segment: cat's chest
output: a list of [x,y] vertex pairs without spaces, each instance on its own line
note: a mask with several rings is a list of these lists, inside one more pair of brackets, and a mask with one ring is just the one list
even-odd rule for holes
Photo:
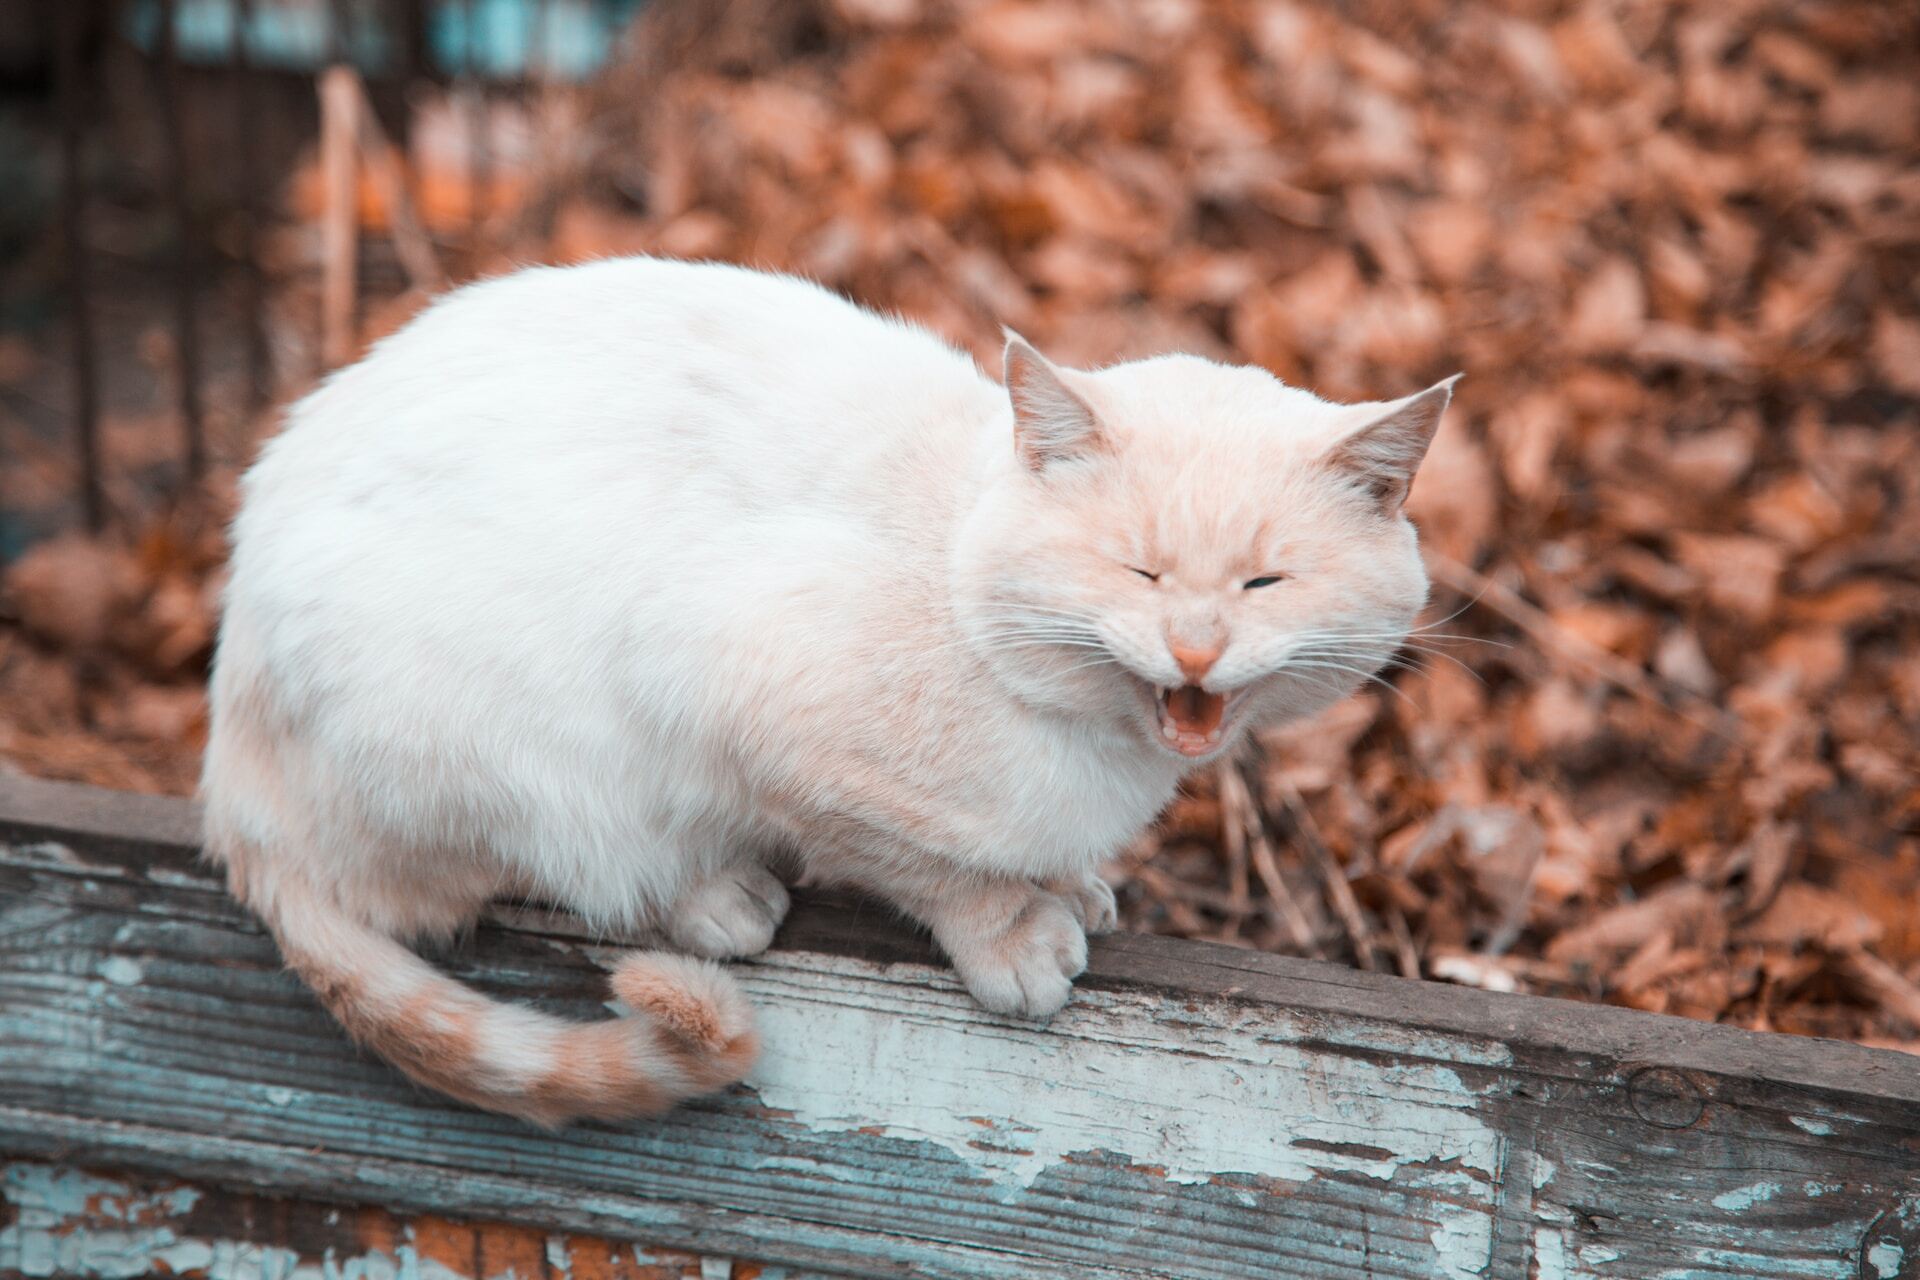
[[1009,768],[1001,780],[1001,817],[1018,814],[1015,839],[1023,859],[1038,863],[1055,862],[1057,866],[1034,869],[1043,874],[1068,874],[1080,867],[1109,858],[1139,835],[1171,799],[1177,784],[1175,775],[1157,762],[1145,763],[1122,752],[1097,752],[1052,771],[1034,768]]
[[1037,876],[1075,874],[1111,857],[1140,833],[1172,797],[1178,776],[1166,763],[1112,738],[1095,736],[1076,726],[1005,711],[942,728],[921,724],[924,737],[849,751],[829,750],[812,754],[792,782],[812,798],[810,820],[877,853],[884,847],[915,849],[1011,874]]

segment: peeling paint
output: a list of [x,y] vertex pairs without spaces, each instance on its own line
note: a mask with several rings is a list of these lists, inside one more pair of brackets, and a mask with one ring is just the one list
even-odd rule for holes
[[[1692,1261],[1687,1267],[1661,1269],[1651,1280],[1702,1280],[1706,1277],[1764,1277],[1768,1280],[1802,1280],[1853,1280],[1858,1274],[1851,1259],[1838,1249],[1829,1254],[1788,1259],[1764,1256],[1750,1249],[1702,1247],[1691,1251]],[[1902,1280],[1893,1275],[1882,1280]]]
[[1756,1204],[1771,1199],[1783,1190],[1782,1184],[1778,1182],[1758,1182],[1747,1186],[1728,1191],[1714,1197],[1712,1203],[1718,1208],[1732,1212],[1741,1212],[1751,1208]]
[[1467,1212],[1445,1215],[1429,1235],[1436,1252],[1437,1276],[1449,1280],[1475,1280],[1486,1275],[1491,1260],[1492,1238],[1492,1217],[1486,1213]]
[[1533,1236],[1533,1273],[1535,1280],[1568,1280],[1570,1273],[1563,1230],[1556,1226],[1541,1225],[1536,1227]]
[[126,1184],[94,1177],[80,1171],[30,1163],[9,1164],[0,1178],[8,1201],[24,1208],[31,1204],[60,1219],[96,1212],[123,1223],[139,1223],[160,1217],[185,1215],[201,1198],[200,1191],[184,1186],[147,1194],[135,1194]]
[[[16,1219],[0,1231],[0,1271],[31,1277],[97,1277],[114,1280],[143,1275],[153,1270],[152,1260],[166,1261],[176,1272],[211,1262],[211,1250],[182,1243],[166,1220],[189,1213],[200,1194],[186,1186],[140,1195],[125,1185],[76,1171],[32,1164],[11,1164],[0,1175],[5,1200],[16,1208]],[[100,1217],[114,1225],[82,1231],[68,1230],[73,1221]]]
[[323,1271],[317,1272],[312,1266],[302,1266],[299,1256],[292,1250],[275,1246],[264,1246],[247,1242],[221,1241],[214,1244],[215,1258],[208,1270],[208,1280],[328,1280]]
[[810,1178],[834,1177],[836,1173],[835,1167],[828,1162],[816,1156],[798,1155],[774,1155],[754,1159],[751,1166],[757,1170],[787,1171],[801,1174]]
[[[890,1117],[881,1133],[945,1148],[1012,1196],[1073,1155],[1105,1151],[1162,1171],[1167,1182],[1193,1185],[1228,1173],[1302,1183],[1336,1171],[1386,1181],[1478,1172],[1477,1191],[1486,1196],[1497,1166],[1498,1134],[1473,1112],[1478,1097],[1450,1066],[1311,1053],[1275,1035],[1271,1010],[1254,1015],[1227,1001],[1189,1025],[1169,1026],[1161,1003],[1146,994],[1083,991],[1045,1028],[1010,1019],[988,1025],[948,974],[921,966],[894,966],[883,973],[857,961],[798,953],[738,970],[756,1002],[767,1049],[748,1082],[765,1106],[790,1112],[795,1123],[815,1132],[871,1132],[874,1115]],[[1479,1213],[1478,1235],[1488,1236],[1488,1215]],[[831,1056],[811,1051],[822,1042],[837,1047]]]
[[[758,1003],[769,1052],[753,1086],[658,1123],[584,1129],[554,1140],[446,1110],[421,1112],[383,1076],[382,1093],[337,1036],[316,1063],[251,1075],[233,1032],[323,1026],[310,1008],[296,1025],[271,951],[236,924],[142,916],[168,903],[93,906],[65,874],[48,877],[72,897],[0,902],[0,921],[16,936],[55,938],[56,948],[15,947],[27,1002],[0,1015],[0,1075],[22,1072],[10,1105],[61,1096],[62,1111],[22,1122],[100,1161],[122,1156],[279,1192],[324,1184],[288,1175],[311,1140],[363,1198],[462,1213],[483,1202],[520,1218],[689,1234],[706,1224],[680,1205],[715,1205],[738,1213],[740,1247],[855,1258],[861,1273],[1026,1276],[1023,1227],[1056,1278],[1117,1249],[1142,1274],[1442,1277],[1446,1280],[1579,1280],[1764,1276],[1772,1280],[1889,1280],[1913,1269],[1911,1125],[1857,1102],[1849,1082],[1789,1089],[1739,1073],[1695,1129],[1650,1132],[1630,1119],[1619,1078],[1694,1042],[1637,1022],[1570,1063],[1556,1039],[1542,1055],[1525,1018],[1512,1023],[1510,1052],[1484,1021],[1426,1015],[1423,1000],[1383,1001],[1356,987],[1353,1010],[1290,969],[1309,994],[1252,1000],[1174,996],[1137,966],[1120,988],[1083,989],[1048,1027],[981,1014],[944,969],[788,953],[736,969]],[[136,1274],[190,1274],[210,1280],[460,1280],[479,1266],[423,1218],[418,1242],[395,1237],[404,1216],[328,1215],[294,1200],[298,1228],[261,1220],[273,1240],[298,1240],[310,1254],[219,1238],[257,1230],[228,1195],[64,1176],[39,1194],[85,1211],[57,1224],[0,1205],[0,1275],[121,1280]],[[494,1280],[591,1271],[607,1246],[501,1225],[519,1236],[488,1256]],[[698,1275],[702,1259],[662,1248],[658,1275]],[[224,1036],[176,1026],[184,992]],[[238,1016],[210,1000],[234,957]],[[1874,1088],[1920,1097],[1896,1060]],[[94,1083],[68,1108],[58,1089],[92,1069]],[[1085,1191],[1088,1217],[1042,1216]],[[499,968],[529,989],[539,963]],[[742,1261],[733,1273],[778,1280],[783,1272]],[[446,1167],[417,1177],[422,1149]],[[101,875],[103,902],[129,881]],[[1702,1092],[1722,1078],[1700,1067]]]
[[[400,1265],[395,1280],[471,1280],[466,1275],[430,1258],[422,1258],[410,1243],[401,1245],[396,1251]],[[563,1252],[559,1263],[553,1263],[553,1243],[551,1238],[548,1245],[549,1264],[557,1275],[564,1278],[571,1275],[570,1261]]]
[[[341,1259],[334,1250],[328,1249],[322,1263],[320,1280],[400,1280],[401,1271],[394,1258],[377,1249],[366,1254]],[[297,1280],[308,1280],[303,1274]]]
[[[391,1248],[371,1247],[350,1254],[331,1247],[314,1260],[280,1245],[182,1235],[182,1222],[205,1197],[197,1188],[181,1185],[154,1190],[65,1168],[22,1161],[0,1168],[0,1203],[14,1207],[16,1218],[0,1231],[0,1275],[25,1280],[124,1280],[153,1275],[197,1276],[205,1280],[481,1280],[422,1254],[411,1221]],[[484,1280],[570,1280],[576,1273],[567,1236],[545,1236],[544,1265],[525,1275],[510,1267],[487,1276]],[[694,1259],[690,1254],[656,1255],[637,1245],[630,1248],[638,1265],[663,1264],[679,1276],[682,1265],[699,1264],[702,1280],[730,1278],[736,1272],[732,1258]],[[782,1267],[759,1269],[760,1280],[798,1280]],[[323,1216],[336,1225],[341,1214],[334,1209]]]
[[206,876],[180,872],[162,865],[153,865],[144,869],[145,878],[155,884],[201,890],[206,889],[218,882],[212,882]]
[[115,985],[126,986],[138,984],[144,976],[144,970],[138,962],[128,957],[115,955],[104,959],[99,966],[100,976]]
[[1430,1168],[1420,1170],[1421,1185],[1431,1191],[1449,1194],[1465,1199],[1481,1198],[1487,1195],[1488,1185],[1485,1177],[1476,1172],[1452,1168]]
[[1874,1269],[1874,1280],[1900,1280],[1906,1251],[1896,1242],[1883,1240],[1873,1245],[1867,1252],[1865,1262]]
[[109,866],[84,859],[71,847],[56,841],[42,841],[9,846],[14,854],[24,862],[73,870],[85,871],[89,870],[106,871],[115,870]]

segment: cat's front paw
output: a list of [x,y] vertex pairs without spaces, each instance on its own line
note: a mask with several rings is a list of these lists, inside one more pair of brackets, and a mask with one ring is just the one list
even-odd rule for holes
[[1113,932],[1119,926],[1116,896],[1113,888],[1097,875],[1091,873],[1078,879],[1045,882],[1044,887],[1064,900],[1089,937]]
[[665,924],[668,937],[679,949],[712,959],[742,958],[760,954],[768,948],[789,907],[789,893],[777,877],[759,865],[736,866],[696,884],[675,903]]
[[1031,889],[1010,913],[967,912],[936,927],[936,936],[972,996],[991,1011],[1035,1018],[1048,1018],[1066,1004],[1073,979],[1085,970],[1087,954],[1086,936],[1074,911],[1062,897],[1037,889]]

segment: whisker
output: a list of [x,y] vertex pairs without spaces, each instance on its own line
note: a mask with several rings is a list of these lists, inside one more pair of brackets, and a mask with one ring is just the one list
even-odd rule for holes
[[[1351,649],[1345,649],[1329,646],[1318,646],[1301,650],[1308,656],[1353,659],[1373,658],[1373,653]],[[1436,658],[1450,663],[1468,675],[1484,684],[1484,676],[1453,655],[1439,651],[1416,649],[1415,652],[1426,658]],[[1404,650],[1397,650],[1381,661],[1382,667],[1392,666],[1397,669],[1415,672],[1426,669],[1423,665],[1411,662],[1401,656]]]
[[[1357,668],[1333,664],[1306,662],[1290,663],[1277,674],[1283,674],[1296,666],[1313,668],[1337,672],[1358,677],[1364,682],[1375,684],[1397,697],[1411,707],[1415,705],[1408,695],[1391,682]],[[1336,682],[1330,678],[1307,675],[1303,677],[1329,688],[1338,688]]]
[[1099,657],[1088,660],[1084,660],[1073,665],[1061,669],[1057,674],[1070,674],[1080,671],[1106,666],[1121,666],[1116,658],[1108,657]]
[[1033,647],[1106,648],[1102,643],[1082,637],[1015,636],[1011,637],[997,637],[975,643],[970,647],[983,652],[1010,648]]

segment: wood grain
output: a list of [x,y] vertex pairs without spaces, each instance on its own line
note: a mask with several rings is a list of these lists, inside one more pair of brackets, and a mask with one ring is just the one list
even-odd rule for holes
[[0,1165],[0,1280],[128,1280],[132,1277],[206,1277],[210,1280],[370,1280],[710,1280],[835,1280],[825,1273],[797,1271],[730,1258],[495,1223],[471,1222],[432,1215],[396,1215],[376,1207],[348,1207],[223,1190],[168,1177],[135,1177],[18,1160]]
[[[175,1176],[204,1184],[619,1239],[849,1276],[1235,1278],[1886,1277],[1920,1274],[1920,1060],[1851,1045],[1753,1033],[1620,1010],[1444,987],[1169,939],[1133,936],[1102,941],[1068,1011],[1044,1028],[979,1012],[919,939],[874,905],[804,900],[766,961],[738,968],[760,1011],[769,1050],[747,1085],[647,1125],[584,1126],[550,1136],[425,1095],[352,1048],[279,964],[271,943],[192,858],[193,815],[183,804],[0,779],[0,1154]],[[480,987],[575,1016],[598,1016],[608,947],[561,915],[506,911],[442,964]]]

